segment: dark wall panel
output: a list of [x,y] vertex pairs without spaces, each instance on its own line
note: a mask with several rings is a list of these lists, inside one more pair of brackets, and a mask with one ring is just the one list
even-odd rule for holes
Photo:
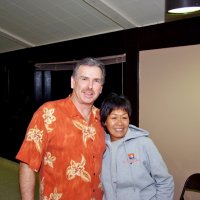
[[4,91],[1,100],[0,98],[1,116],[1,127],[0,138],[1,136],[0,145],[0,156],[9,158],[13,160],[15,155],[19,149],[19,145],[24,137],[25,131],[32,114],[34,105],[33,75],[33,71],[31,67],[23,68],[23,66],[17,67],[13,66],[7,66],[0,69],[0,78],[1,82],[0,86],[0,90]]

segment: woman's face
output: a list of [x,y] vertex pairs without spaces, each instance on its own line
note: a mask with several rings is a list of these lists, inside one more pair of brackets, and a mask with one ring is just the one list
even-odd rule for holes
[[105,124],[110,134],[111,140],[111,141],[115,141],[120,139],[124,137],[127,132],[129,123],[129,118],[128,114],[125,110],[121,109],[114,109],[108,116],[106,121]]

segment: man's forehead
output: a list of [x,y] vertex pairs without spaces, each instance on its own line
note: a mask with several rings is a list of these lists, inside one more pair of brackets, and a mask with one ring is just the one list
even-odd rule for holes
[[83,69],[87,68],[88,70],[88,68],[95,69],[100,69],[98,66],[94,65],[81,65],[80,64],[79,69]]
[[92,73],[93,73],[97,74],[102,75],[102,72],[100,68],[96,66],[81,65],[78,70],[77,73],[80,75],[85,75],[86,76]]

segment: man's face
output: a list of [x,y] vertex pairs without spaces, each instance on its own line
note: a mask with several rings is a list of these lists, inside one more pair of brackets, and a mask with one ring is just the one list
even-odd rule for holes
[[73,89],[72,96],[75,101],[80,104],[93,104],[94,102],[98,97],[102,91],[103,85],[103,81],[102,72],[100,68],[96,67],[92,67],[85,65],[81,65],[79,68],[75,77],[71,77],[71,88]]

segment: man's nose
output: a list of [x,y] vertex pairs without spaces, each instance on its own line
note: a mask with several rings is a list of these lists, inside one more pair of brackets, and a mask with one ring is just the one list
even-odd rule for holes
[[89,80],[89,88],[92,89],[93,87],[93,81],[91,80]]

